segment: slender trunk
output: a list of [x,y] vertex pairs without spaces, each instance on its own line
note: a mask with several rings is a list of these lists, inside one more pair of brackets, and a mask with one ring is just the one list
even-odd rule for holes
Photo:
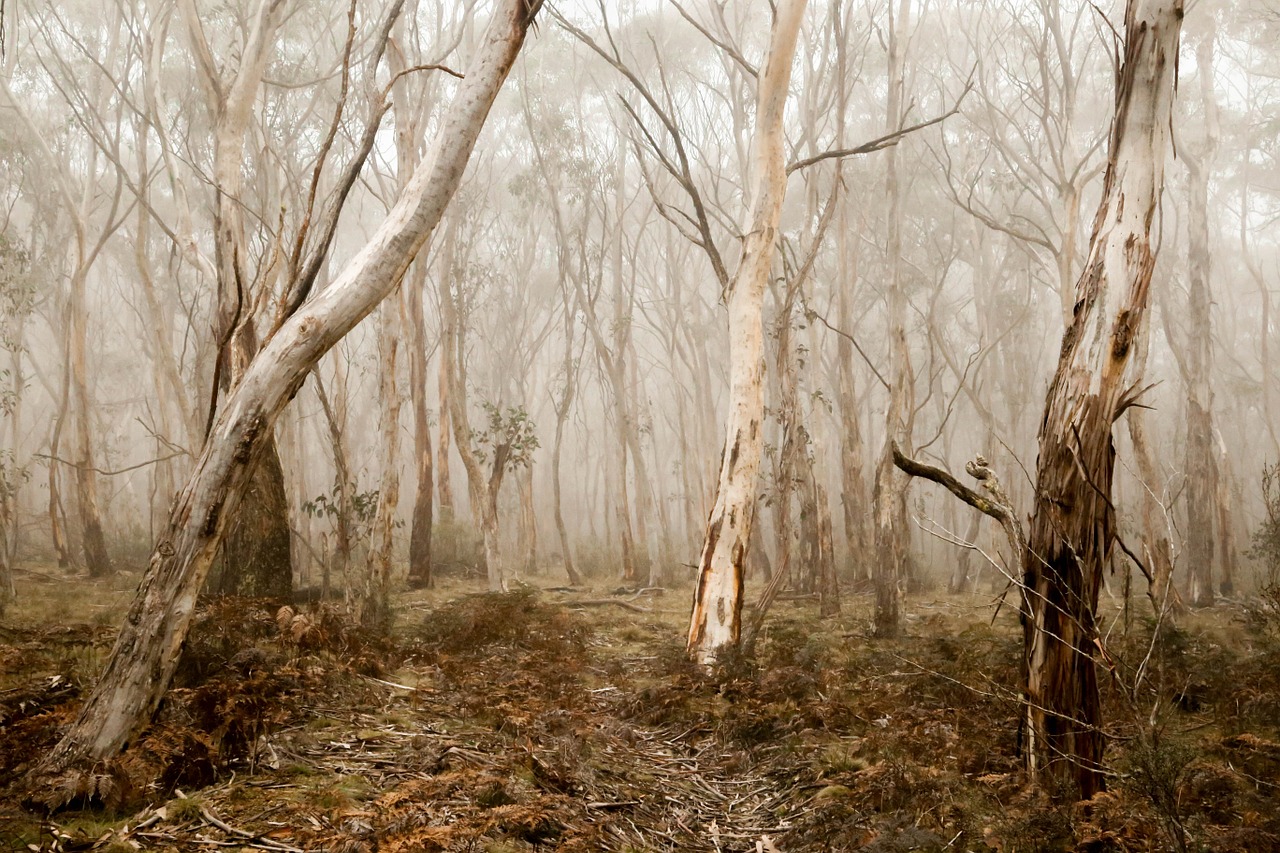
[[814,491],[813,499],[817,513],[817,558],[819,570],[820,617],[830,617],[839,615],[841,611],[839,580],[836,572],[830,504],[826,489],[815,478],[812,483]]
[[517,473],[518,494],[520,507],[518,537],[518,549],[522,556],[521,574],[527,578],[536,570],[538,549],[537,522],[534,504],[533,470],[531,465],[525,465]]
[[1218,547],[1219,583],[1219,592],[1224,596],[1231,596],[1234,592],[1234,581],[1237,559],[1232,512],[1230,504],[1230,468],[1225,452],[1220,450],[1216,458],[1215,475],[1215,490],[1218,530],[1217,543]]
[[[401,288],[401,324],[408,327],[406,344],[409,378],[409,392],[413,421],[413,463],[415,486],[411,515],[407,581],[410,588],[419,589],[432,585],[433,484],[434,480],[430,423],[427,403],[428,385],[428,355],[423,301],[428,267],[425,256],[411,267],[406,285]],[[422,114],[409,103],[408,86],[397,86],[392,94],[396,124],[397,173],[403,181],[418,166],[418,153],[422,146],[424,131]],[[419,6],[416,2],[397,21],[398,39],[404,39],[408,20],[416,18]],[[405,73],[403,56],[398,48],[390,52],[391,70],[395,75]]]
[[1128,412],[1128,426],[1140,483],[1144,549],[1144,559],[1151,578],[1148,588],[1148,596],[1157,617],[1177,615],[1184,608],[1181,597],[1172,583],[1173,557],[1169,540],[1166,534],[1165,509],[1156,496],[1163,491],[1163,479],[1159,473],[1154,454],[1146,437],[1144,413],[1138,408]]
[[615,504],[615,517],[618,526],[622,556],[622,580],[629,583],[636,582],[638,575],[638,571],[635,542],[632,528],[630,490],[628,483],[628,459],[626,435],[628,417],[625,406],[618,395],[623,393],[620,380],[615,380],[613,384],[615,399],[615,459],[618,475]]
[[[26,379],[23,364],[23,355],[25,351],[25,330],[26,314],[19,314],[13,339],[19,343],[10,352],[10,377],[13,405],[10,415],[10,462],[16,469],[19,465],[19,460],[24,458],[22,443],[23,413],[23,400],[25,395]],[[7,565],[11,567],[16,563],[21,543],[21,527],[16,523],[22,504],[22,488],[26,478],[17,476],[16,472],[9,495],[12,507],[11,520],[7,542]]]
[[439,428],[436,457],[436,465],[437,489],[440,508],[440,520],[442,524],[451,524],[454,518],[455,506],[450,474],[449,462],[452,434],[450,415],[452,408],[452,397],[447,358],[444,349],[445,343],[442,338],[441,353],[438,375],[439,403]]
[[[906,550],[908,542],[905,505],[907,478],[893,463],[892,442],[897,441],[909,456],[911,452],[910,432],[906,424],[912,407],[912,376],[906,337],[907,305],[902,274],[902,228],[901,191],[897,170],[897,147],[892,147],[885,155],[886,193],[889,199],[887,257],[890,277],[887,286],[890,362],[889,400],[885,414],[885,439],[877,466],[873,493],[875,553],[873,567],[873,579],[875,591],[874,632],[877,637],[894,637],[900,632],[900,613],[906,570]],[[910,13],[910,0],[901,0],[897,14],[890,21],[889,43],[888,126],[891,131],[901,124],[904,95],[904,46]]]
[[[972,572],[972,559],[973,549],[969,547],[962,547],[958,556],[955,569],[948,584],[948,592],[952,594],[959,594],[968,589],[971,581],[977,581]],[[970,519],[968,527],[964,535],[964,541],[976,546],[981,530],[981,523],[982,513],[975,510],[970,512]]]
[[1187,324],[1189,337],[1183,358],[1187,429],[1184,464],[1187,481],[1186,557],[1189,576],[1190,605],[1203,608],[1214,603],[1215,526],[1218,506],[1217,456],[1214,447],[1212,368],[1212,328],[1210,284],[1211,277],[1209,183],[1216,146],[1217,109],[1213,94],[1214,41],[1217,35],[1212,27],[1199,41],[1196,52],[1203,107],[1206,115],[1203,144],[1182,155],[1188,171],[1188,291]]
[[557,534],[562,554],[562,563],[570,585],[579,585],[583,582],[575,567],[572,548],[563,514],[563,501],[561,481],[561,452],[564,428],[573,391],[566,390],[557,409],[556,429],[552,452],[551,469],[553,496],[553,511]]
[[486,474],[472,442],[474,438],[468,411],[465,353],[465,323],[459,307],[459,298],[454,292],[452,279],[455,271],[456,223],[450,222],[445,236],[442,254],[442,271],[438,283],[441,308],[442,344],[442,363],[448,375],[449,418],[458,452],[467,475],[468,492],[473,518],[480,528],[487,580],[490,591],[504,591],[506,586],[502,561],[498,516],[498,495],[496,490],[501,484],[505,470],[506,454],[501,445],[494,450],[491,470]]
[[81,545],[85,563],[91,577],[102,577],[111,574],[113,570],[106,546],[99,505],[98,482],[92,443],[92,428],[93,406],[86,365],[87,335],[87,307],[85,303],[88,268],[83,263],[72,277],[68,309],[69,314],[67,352],[70,368],[70,380],[75,442],[75,473],[77,508],[81,524]]
[[71,376],[70,361],[64,358],[60,386],[60,396],[58,409],[53,418],[53,426],[49,443],[49,459],[47,485],[48,495],[47,512],[49,519],[51,538],[59,569],[67,569],[77,564],[67,535],[61,500],[61,463],[54,461],[60,456],[62,432],[69,417]]
[[[837,386],[840,435],[841,500],[846,543],[858,577],[867,577],[867,560],[871,553],[871,534],[868,523],[871,513],[866,487],[865,461],[866,449],[860,425],[861,418],[854,383],[854,350],[852,341],[840,335],[837,346]],[[858,253],[848,251],[847,226],[842,226],[837,236],[842,256],[850,260],[843,266],[849,278],[839,289],[837,297],[839,327],[851,333],[854,328],[850,294],[856,281]]]
[[379,410],[378,425],[381,472],[377,503],[370,535],[370,552],[359,592],[354,598],[354,616],[363,627],[384,633],[390,629],[390,590],[396,516],[399,500],[399,426],[401,403],[397,380],[397,366],[402,323],[399,301],[393,293],[393,298],[383,301],[378,310],[378,364]]
[[1098,684],[1092,652],[1101,642],[1094,624],[1101,579],[1111,560],[1115,528],[1111,491],[1114,468],[1113,423],[1133,404],[1140,377],[1133,368],[1133,352],[1142,334],[1155,260],[1151,242],[1161,191],[1172,116],[1173,80],[1182,15],[1182,0],[1131,0],[1127,8],[1124,60],[1118,80],[1106,173],[1087,261],[1077,285],[1074,317],[1064,336],[1058,367],[1048,392],[1040,430],[1036,496],[1027,552],[1024,557],[1024,630],[1025,756],[1029,770],[1060,793],[1087,799],[1105,786],[1102,768],[1104,742]]
[[[313,386],[325,416],[335,471],[335,481],[333,491],[337,511],[334,516],[335,534],[335,545],[333,566],[345,584],[347,578],[352,549],[351,508],[354,489],[348,464],[345,443],[345,405],[337,411],[326,393],[318,370],[312,370]],[[331,561],[326,558],[322,566],[321,595],[326,599],[330,596],[332,585]],[[339,402],[346,399],[345,383],[341,383],[338,390]],[[339,366],[337,374],[340,380],[343,375]]]
[[425,323],[422,296],[425,286],[426,265],[420,261],[411,274],[413,285],[403,291],[409,331],[407,345],[408,350],[410,394],[414,425],[414,457],[416,481],[411,521],[409,556],[408,583],[411,588],[421,589],[432,585],[433,484],[434,476],[430,418],[427,403],[428,371]]
[[783,0],[778,4],[766,65],[760,77],[752,169],[752,196],[749,227],[743,241],[742,257],[728,294],[731,381],[723,451],[714,505],[709,517],[699,562],[699,575],[691,615],[687,649],[701,664],[710,664],[720,649],[740,642],[744,558],[750,541],[763,439],[763,345],[762,312],[764,290],[770,273],[786,183],[784,164],[782,121],[798,32],[805,8],[805,0]]

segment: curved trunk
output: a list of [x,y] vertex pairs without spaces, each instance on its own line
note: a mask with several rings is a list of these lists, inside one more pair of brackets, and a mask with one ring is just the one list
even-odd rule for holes
[[167,529],[159,542],[98,683],[59,743],[35,768],[33,782],[80,761],[99,762],[119,752],[152,718],[171,680],[208,568],[256,468],[266,451],[272,426],[316,362],[390,293],[435,226],[457,187],[487,113],[517,55],[538,5],[522,0],[507,0],[501,3],[455,97],[432,150],[384,222],[331,285],[302,306],[262,348],[226,401],[187,483],[174,503]]

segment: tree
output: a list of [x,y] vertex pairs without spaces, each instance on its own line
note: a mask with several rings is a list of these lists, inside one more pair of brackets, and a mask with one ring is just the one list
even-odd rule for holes
[[76,763],[101,761],[118,753],[151,719],[172,679],[199,593],[217,549],[264,453],[275,421],[320,358],[390,293],[437,224],[456,190],[485,119],[521,47],[540,5],[536,0],[504,0],[498,3],[492,20],[447,113],[433,147],[391,211],[366,244],[326,289],[306,300],[266,339],[220,410],[188,481],[174,502],[167,527],[153,551],[148,568],[99,681],[60,742],[34,769],[34,780],[73,769]]
[[[874,510],[873,532],[875,548],[873,579],[875,590],[874,632],[878,637],[893,637],[900,631],[900,607],[908,557],[909,533],[907,525],[905,476],[893,464],[892,446],[895,440],[909,443],[914,406],[914,381],[906,335],[907,301],[902,259],[902,191],[898,175],[897,147],[886,153],[885,183],[889,201],[886,258],[888,273],[887,293],[890,354],[889,401],[885,411],[885,439],[877,465],[873,492]],[[890,13],[889,33],[888,132],[896,130],[904,119],[905,46],[911,6],[909,0],[901,0],[897,14]]]
[[1102,576],[1111,561],[1116,521],[1111,495],[1115,456],[1111,426],[1141,395],[1134,354],[1144,328],[1155,259],[1151,238],[1159,212],[1166,153],[1170,140],[1174,84],[1183,7],[1181,0],[1130,0],[1126,9],[1123,63],[1116,83],[1115,104],[1102,197],[1096,214],[1088,256],[1077,285],[1072,320],[1064,335],[1057,368],[1049,388],[1040,429],[1034,509],[1024,562],[1024,623],[1025,758],[1032,773],[1087,798],[1104,788],[1102,719],[1093,652],[1101,643],[1094,622]]
[[706,666],[721,648],[738,644],[740,638],[744,562],[749,545],[763,441],[763,297],[772,264],[786,183],[782,124],[796,43],[806,0],[782,0],[776,10],[768,53],[759,81],[751,179],[752,187],[749,221],[739,265],[727,291],[730,343],[730,399],[716,497],[707,525],[699,561],[698,576],[687,642],[689,653]]

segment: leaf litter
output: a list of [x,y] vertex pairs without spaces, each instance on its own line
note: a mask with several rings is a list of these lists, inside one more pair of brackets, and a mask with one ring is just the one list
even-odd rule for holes
[[1161,850],[1171,829],[1157,798],[1135,785],[1143,767],[1172,776],[1181,830],[1220,850],[1266,849],[1280,839],[1280,736],[1259,724],[1274,701],[1275,680],[1254,679],[1236,691],[1260,710],[1196,716],[1174,711],[1183,730],[1205,716],[1213,723],[1181,766],[1156,746],[1145,766],[1131,763],[1145,754],[1117,729],[1117,764],[1125,774],[1108,794],[1071,808],[1056,807],[1024,782],[1015,750],[1016,632],[923,612],[907,641],[873,644],[859,615],[819,623],[807,601],[781,605],[752,660],[726,656],[709,674],[689,663],[677,641],[679,613],[574,607],[574,595],[467,595],[419,614],[390,641],[361,632],[333,605],[303,610],[266,601],[216,599],[203,603],[162,714],[137,745],[59,790],[23,791],[23,772],[73,716],[92,675],[92,660],[68,669],[65,649],[109,647],[109,629],[6,633],[0,651],[8,666],[0,703],[1,846],[35,850],[495,851],[706,851],[710,853],[865,850]]

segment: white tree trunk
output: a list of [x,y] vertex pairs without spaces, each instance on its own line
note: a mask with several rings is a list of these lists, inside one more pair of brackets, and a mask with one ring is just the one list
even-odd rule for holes
[[37,776],[60,771],[80,760],[97,761],[116,754],[150,721],[172,677],[199,593],[216,550],[280,414],[318,360],[390,293],[441,217],[460,182],[474,144],[496,96],[514,62],[539,3],[526,0],[502,0],[459,88],[432,150],[370,242],[349,263],[330,286],[301,307],[257,353],[222,408],[188,482],[178,496],[100,681],[61,741],[36,769]]
[[762,308],[764,291],[770,271],[786,185],[782,121],[799,27],[805,10],[806,0],[781,0],[776,11],[768,56],[759,84],[752,181],[753,191],[749,230],[744,239],[743,254],[728,295],[730,351],[730,395],[724,447],[714,506],[710,513],[699,562],[699,575],[688,636],[688,652],[703,664],[710,664],[721,647],[736,645],[740,639],[743,569],[749,542],[762,449],[763,391],[763,351]]

